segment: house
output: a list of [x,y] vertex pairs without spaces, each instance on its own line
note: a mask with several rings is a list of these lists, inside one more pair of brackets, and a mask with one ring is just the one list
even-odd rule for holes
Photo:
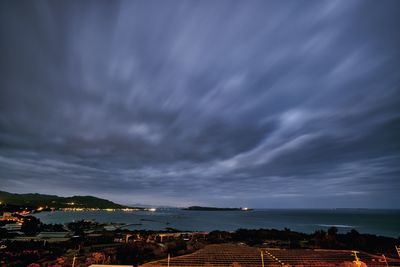
[[7,224],[1,228],[7,229],[5,230],[9,231],[20,231],[22,226],[22,224],[14,223],[9,223],[11,224]]

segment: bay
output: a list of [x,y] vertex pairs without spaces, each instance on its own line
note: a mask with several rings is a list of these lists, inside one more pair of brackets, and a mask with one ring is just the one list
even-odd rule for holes
[[145,211],[136,211],[132,212],[118,211],[66,211],[44,212],[35,214],[43,223],[66,223],[86,219],[93,219],[98,222],[103,223],[111,223],[132,224],[126,228],[132,230],[136,229],[141,230],[164,230],[169,227],[185,231],[206,231],[219,230],[232,231],[242,228],[251,229],[268,228],[281,229],[288,228],[295,231],[310,233],[320,229],[325,230],[332,226],[338,227],[339,232],[345,233],[354,228],[361,233],[374,234],[395,237],[400,237],[400,210],[343,209],[257,209],[250,211],[192,211],[170,208],[167,209],[159,209],[155,212]]

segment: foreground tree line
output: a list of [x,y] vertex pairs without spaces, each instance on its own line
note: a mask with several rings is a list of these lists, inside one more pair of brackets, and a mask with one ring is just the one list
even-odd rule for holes
[[362,234],[354,229],[346,233],[338,233],[338,229],[335,227],[331,227],[327,231],[321,230],[316,231],[312,234],[308,234],[292,231],[286,228],[284,230],[268,229],[260,229],[256,230],[240,229],[232,233],[220,232],[219,231],[211,232],[208,239],[209,241],[218,242],[222,241],[219,236],[225,236],[225,240],[228,240],[238,242],[243,242],[251,246],[273,245],[275,243],[267,242],[271,240],[282,241],[275,244],[279,247],[294,248],[310,248],[333,249],[360,250],[375,254],[382,254],[396,256],[395,245],[400,245],[400,237],[396,239],[397,238],[386,237],[369,234]]

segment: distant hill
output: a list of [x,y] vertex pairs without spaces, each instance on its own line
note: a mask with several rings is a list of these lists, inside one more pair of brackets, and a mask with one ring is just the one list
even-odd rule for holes
[[95,197],[91,196],[83,196],[61,197],[54,195],[39,194],[35,193],[23,194],[16,194],[3,191],[0,191],[0,200],[4,205],[4,203],[12,205],[27,206],[34,207],[45,206],[57,208],[75,207],[80,208],[98,208],[102,209],[109,208],[126,208],[126,206],[120,205],[108,200]]

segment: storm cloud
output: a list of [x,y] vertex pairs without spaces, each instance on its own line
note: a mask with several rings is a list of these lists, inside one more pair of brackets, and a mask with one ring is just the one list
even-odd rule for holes
[[399,208],[400,194],[400,7],[399,1],[344,1],[97,1],[2,1],[0,7],[0,189],[14,192],[36,192],[63,195],[91,194],[127,204],[139,203],[184,206],[193,204],[225,206],[278,207],[376,207]]

